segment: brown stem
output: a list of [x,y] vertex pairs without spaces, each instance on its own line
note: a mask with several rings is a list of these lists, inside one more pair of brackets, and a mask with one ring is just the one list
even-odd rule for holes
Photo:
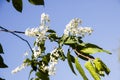
[[94,60],[94,57],[90,56],[92,57],[88,56],[87,56],[79,52],[75,49],[73,49],[77,55],[82,57],[88,60]]

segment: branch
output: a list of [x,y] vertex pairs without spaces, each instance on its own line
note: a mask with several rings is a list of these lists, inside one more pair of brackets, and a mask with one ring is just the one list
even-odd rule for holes
[[86,59],[89,60],[94,60],[94,57],[90,55],[86,55],[77,51],[76,49],[73,49],[78,56],[80,57],[81,55],[81,57]]
[[30,49],[33,54],[33,52],[32,47],[30,45],[28,41],[17,34],[15,33],[19,33],[24,34],[26,32],[16,31],[12,31],[7,29],[0,26],[0,30],[1,28],[0,32],[1,31],[7,32],[12,34],[24,41],[26,42]]
[[1,31],[5,32],[9,32],[12,33],[10,32],[14,33],[18,33],[25,34],[25,32],[19,31],[14,31],[8,30],[0,26],[0,28],[3,30],[0,30]]

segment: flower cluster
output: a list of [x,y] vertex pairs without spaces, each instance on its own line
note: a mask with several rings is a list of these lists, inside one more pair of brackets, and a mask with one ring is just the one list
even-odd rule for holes
[[79,27],[80,24],[81,26],[82,21],[78,18],[74,18],[76,19],[72,19],[66,26],[66,29],[64,30],[64,34],[70,36],[82,36],[82,37],[86,35],[87,34],[91,35],[90,34],[94,31],[89,27]]
[[41,25],[39,27],[35,28],[30,28],[32,29],[28,28],[25,30],[25,35],[33,37],[37,37],[36,41],[38,42],[42,40],[45,40],[46,38],[46,33],[49,27],[50,26],[45,25],[48,23],[49,23],[50,19],[49,20],[49,15],[48,15],[44,13],[41,15]]
[[11,73],[16,73],[20,71],[25,68],[28,64],[26,63],[22,63],[22,64],[13,70],[12,71]]
[[58,59],[59,55],[57,48],[56,48],[51,52],[50,57],[50,62],[49,66],[46,66],[45,68],[48,72],[49,75],[55,75],[56,69],[56,64],[58,63]]
[[47,36],[46,35],[49,28],[50,27],[46,24],[50,22],[49,15],[48,15],[44,13],[42,13],[41,16],[41,25],[39,27],[33,28],[29,29],[31,28],[27,28],[25,32],[25,35],[32,37],[36,37],[35,46],[33,49],[34,55],[34,56],[36,59],[40,56],[41,52],[41,50],[39,46],[37,45],[40,44],[43,40],[44,42],[47,38]]
[[33,53],[35,59],[37,59],[41,54],[41,49],[39,47],[35,47],[34,46],[33,51],[34,55]]

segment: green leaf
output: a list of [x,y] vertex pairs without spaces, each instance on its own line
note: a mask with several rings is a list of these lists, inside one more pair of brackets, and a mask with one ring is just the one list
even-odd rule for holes
[[64,61],[65,61],[66,57],[61,46],[60,48],[59,46],[58,51],[59,56],[60,54],[59,58]]
[[70,68],[75,75],[76,75],[74,68],[72,64],[72,59],[70,58],[72,58],[70,54],[70,53],[69,49],[67,55],[67,60]]
[[107,67],[105,63],[102,63],[104,62],[100,60],[101,63],[106,74],[109,75],[110,71],[111,70]]
[[4,62],[2,56],[0,54],[0,68],[7,68],[8,67]]
[[97,58],[93,60],[94,66],[96,70],[96,71],[100,76],[104,76],[104,71],[103,67],[99,58]]
[[51,41],[55,41],[58,42],[58,38],[56,34],[57,33],[52,33],[48,35],[48,37]]
[[67,39],[69,37],[67,35],[63,35],[58,42],[61,47]]
[[41,71],[37,72],[36,71],[36,76],[37,76],[42,80],[49,80],[48,74],[46,74]]
[[69,36],[71,37],[68,37],[66,41],[63,43],[66,45],[76,44],[77,42],[76,38],[73,36]]
[[48,54],[42,57],[42,60],[47,66],[50,60],[50,53],[48,53]]
[[94,79],[95,80],[101,80],[99,75],[97,73],[93,65],[90,61],[87,61],[85,64],[86,69],[88,70]]
[[0,54],[3,53],[4,53],[3,50],[1,43],[0,45]]
[[54,30],[50,29],[46,32],[52,33],[56,33]]
[[36,5],[44,5],[44,0],[28,0],[31,4]]
[[110,54],[112,53],[108,52],[110,51],[104,50],[98,46],[90,43],[85,43],[83,46],[83,48],[81,50],[82,53],[88,54],[92,54],[100,52],[104,52]]
[[31,62],[31,66],[34,71],[38,70],[37,69],[37,65],[35,60],[32,60]]
[[23,5],[22,0],[12,0],[12,3],[14,7],[17,11],[22,12]]
[[30,77],[32,73],[32,72],[35,70],[31,69],[29,75],[28,80],[30,80]]
[[82,59],[87,61],[89,58],[93,59],[95,58],[91,55],[82,53],[81,51],[80,53],[79,46],[76,50],[74,49],[75,52],[78,57]]
[[84,80],[88,80],[88,79],[81,65],[80,64],[80,63],[77,57],[75,59],[75,64],[76,68],[83,78]]

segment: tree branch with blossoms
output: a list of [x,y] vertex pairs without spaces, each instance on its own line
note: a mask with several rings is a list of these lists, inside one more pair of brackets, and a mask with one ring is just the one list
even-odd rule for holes
[[[43,13],[42,15],[41,13],[41,23],[39,27],[33,28],[28,28],[24,31],[26,32],[15,31],[11,31],[0,27],[2,30],[0,31],[8,32],[13,34],[23,40],[27,42],[28,46],[29,44],[28,41],[27,41],[21,37],[15,34],[17,33],[24,34],[29,37],[33,37],[36,38],[34,42],[34,46],[32,49],[29,45],[30,50],[31,48],[31,57],[24,60],[22,65],[19,66],[12,71],[12,73],[14,73],[18,72],[28,66],[32,66],[31,67],[30,75],[33,72],[35,72],[35,77],[31,77],[31,80],[49,80],[49,76],[55,75],[56,73],[56,66],[59,61],[60,60],[64,61],[67,60],[70,68],[72,72],[76,75],[73,64],[76,68],[80,74],[83,78],[83,80],[88,80],[88,78],[86,74],[79,61],[79,59],[84,60],[86,69],[87,69],[95,80],[101,80],[101,76],[104,76],[105,72],[108,75],[110,72],[110,70],[103,61],[99,58],[94,58],[93,54],[103,52],[110,54],[111,54],[110,52],[94,44],[90,43],[86,43],[81,39],[87,36],[85,35],[91,35],[93,31],[93,29],[89,27],[83,27],[81,26],[82,22],[82,20],[78,18],[75,18],[70,21],[66,26],[66,27],[62,36],[58,36],[55,30],[50,29],[50,19],[48,14]],[[48,52],[45,50],[49,49],[45,45],[48,40],[52,43],[56,42],[57,44],[56,46],[52,46],[54,47],[53,51]],[[67,46],[69,47],[67,53],[64,52],[64,50],[63,46]]]

